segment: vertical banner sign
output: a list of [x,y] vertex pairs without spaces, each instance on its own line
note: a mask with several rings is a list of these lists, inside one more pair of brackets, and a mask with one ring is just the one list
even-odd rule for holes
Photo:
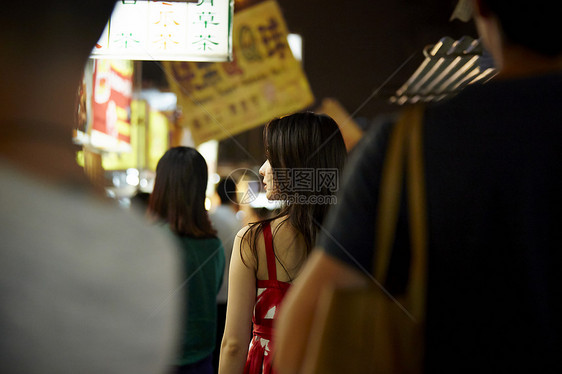
[[147,167],[150,170],[155,171],[158,162],[165,152],[169,149],[170,145],[169,139],[170,133],[170,124],[166,116],[162,113],[152,109],[149,114],[149,125],[148,129],[147,158],[148,158]]
[[113,152],[104,152],[102,155],[102,166],[104,170],[123,170],[131,168],[136,168],[141,169],[145,167],[144,156],[145,151],[146,111],[147,103],[142,100],[131,100],[131,117],[130,124],[131,128],[130,137],[130,141],[131,151],[119,153]]
[[130,138],[131,134],[130,117],[130,106],[132,97],[133,79],[133,62],[125,60],[96,60],[93,76],[92,109],[93,113],[93,122],[90,137],[92,146],[99,149],[121,152],[126,152],[130,150]]
[[199,144],[211,139],[220,140],[261,125],[275,117],[285,115],[305,108],[313,103],[314,99],[301,65],[292,54],[287,41],[288,32],[278,4],[272,0],[268,0],[236,13],[233,22],[233,61],[220,63],[200,62],[163,62],[171,89],[177,94],[183,114],[182,125],[190,129],[195,143]]

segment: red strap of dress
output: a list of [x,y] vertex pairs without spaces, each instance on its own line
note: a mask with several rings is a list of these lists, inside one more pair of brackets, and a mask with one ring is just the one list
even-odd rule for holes
[[268,270],[268,276],[269,280],[277,280],[276,269],[276,263],[275,256],[273,248],[273,242],[271,228],[269,222],[268,224],[264,226],[263,231],[265,243],[266,253],[266,259]]

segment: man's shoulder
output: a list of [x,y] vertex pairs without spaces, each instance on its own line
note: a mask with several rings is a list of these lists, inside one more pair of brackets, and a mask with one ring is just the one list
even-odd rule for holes
[[[15,360],[31,354],[36,362],[47,363],[61,351],[68,352],[72,363],[87,359],[91,351],[99,355],[109,355],[120,349],[125,361],[138,356],[138,350],[150,351],[140,364],[144,365],[170,352],[178,300],[165,298],[177,285],[180,275],[175,244],[164,232],[146,224],[141,217],[78,189],[45,184],[35,178],[0,166],[0,201],[2,208],[0,219],[0,235],[2,239],[2,260],[0,264],[0,275],[4,307],[2,326],[14,326],[6,336],[16,353]],[[76,345],[76,335],[89,337],[84,344]],[[57,341],[56,345],[49,346],[49,342]],[[165,342],[160,347],[156,342]]]
[[79,188],[40,184],[32,177],[9,170],[0,169],[1,176],[10,176],[0,188],[3,213],[0,218],[4,243],[9,244],[15,250],[19,248],[24,251],[36,251],[37,255],[46,256],[52,251],[61,254],[68,252],[65,262],[80,257],[94,261],[124,261],[127,257],[131,261],[149,263],[153,261],[154,266],[173,267],[173,259],[176,255],[173,239],[163,231],[149,225],[142,216],[133,211],[126,210],[110,200],[94,196]]

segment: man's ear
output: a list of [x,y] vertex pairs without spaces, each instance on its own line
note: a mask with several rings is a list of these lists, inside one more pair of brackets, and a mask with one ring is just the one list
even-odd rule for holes
[[490,16],[491,12],[486,0],[473,0],[473,6],[474,14],[481,17],[487,18]]

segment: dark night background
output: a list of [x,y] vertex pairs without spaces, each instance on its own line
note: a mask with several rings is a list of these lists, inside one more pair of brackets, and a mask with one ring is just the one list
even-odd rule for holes
[[337,98],[350,113],[354,112],[395,70],[413,54],[416,56],[381,90],[381,96],[374,98],[356,114],[360,117],[373,118],[382,113],[396,111],[396,106],[388,104],[386,99],[407,80],[423,60],[422,50],[426,45],[434,44],[445,35],[457,39],[464,35],[476,37],[476,32],[472,22],[466,23],[457,20],[449,21],[457,0],[400,0],[380,1],[358,0],[337,1],[307,0],[279,0],[290,32],[301,34],[304,41],[304,67],[311,86],[317,100],[327,97]]

